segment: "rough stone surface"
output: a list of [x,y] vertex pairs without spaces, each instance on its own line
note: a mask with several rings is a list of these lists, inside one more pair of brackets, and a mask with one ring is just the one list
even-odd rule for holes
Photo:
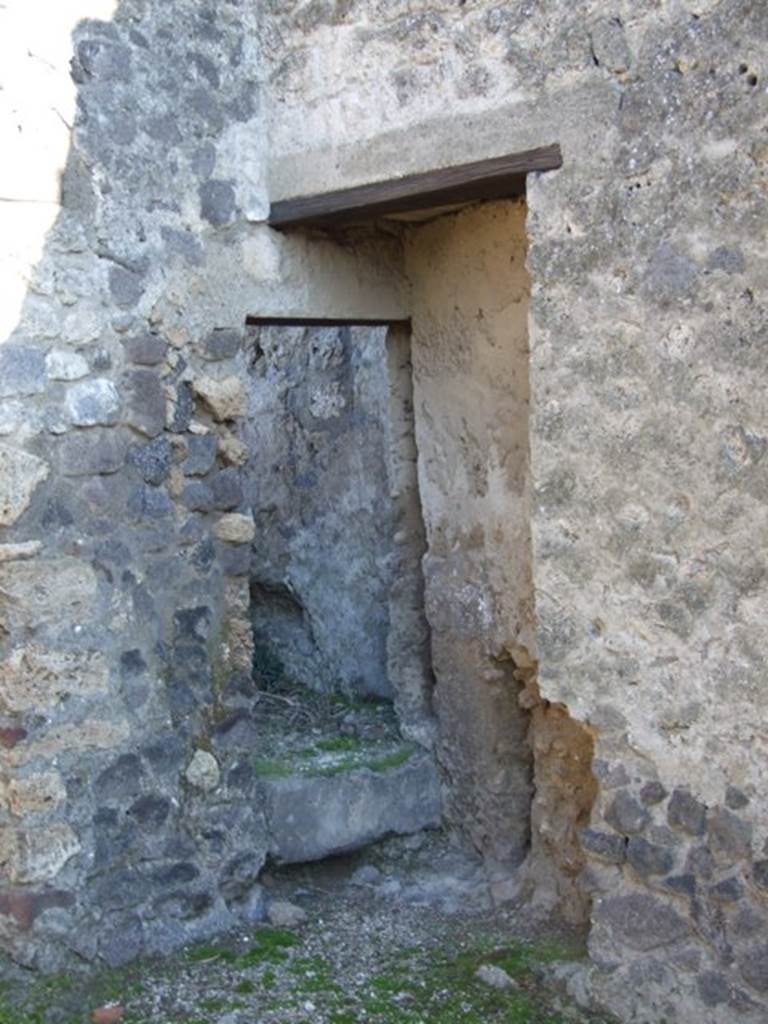
[[0,525],[7,526],[16,522],[29,506],[33,494],[38,485],[48,476],[49,468],[45,461],[38,457],[22,450],[18,450],[5,446],[0,446]]
[[206,791],[214,790],[218,785],[220,780],[220,769],[215,757],[207,751],[197,749],[185,772],[185,776],[190,785]]
[[307,920],[307,914],[305,910],[289,901],[277,899],[270,902],[267,914],[268,919],[274,927],[293,928]]
[[263,782],[270,831],[269,846],[270,856],[280,863],[297,863],[316,860],[357,849],[391,833],[408,834],[439,825],[441,815],[441,799],[434,764],[426,757],[414,756],[401,767],[385,772],[362,769],[330,777],[294,777]]
[[423,532],[416,488],[408,352],[397,349],[381,329],[284,329],[266,328],[251,340],[260,352],[250,382],[250,405],[255,410],[242,435],[252,458],[239,478],[245,481],[245,503],[252,508],[256,531],[252,572],[252,613],[258,660],[281,664],[287,675],[315,689],[330,690],[340,687],[350,695],[391,697],[394,677],[408,678],[414,706],[402,716],[410,724],[426,719],[424,691],[431,687],[419,561],[423,552]]
[[213,531],[220,540],[236,544],[246,544],[251,542],[255,535],[255,526],[252,516],[236,513],[232,513],[223,516],[216,524]]
[[246,414],[246,393],[242,381],[235,377],[229,377],[219,381],[203,375],[193,381],[193,389],[209,408],[214,418],[218,422],[233,420]]
[[45,364],[48,377],[52,380],[65,381],[77,380],[87,375],[90,371],[90,366],[85,357],[76,352],[65,350],[53,350],[45,356]]
[[609,897],[601,901],[595,912],[595,921],[598,926],[608,929],[614,939],[642,952],[669,945],[686,937],[690,931],[690,926],[682,916],[657,898],[646,894],[637,893],[624,896]]
[[116,387],[110,380],[99,378],[73,385],[68,392],[66,400],[66,409],[72,423],[77,426],[112,425],[117,422],[120,405],[120,401]]
[[[765,252],[765,5],[747,0],[685,0],[667,5],[433,0],[427,13],[418,3],[199,4],[96,0],[64,6],[42,33],[31,5],[4,5],[0,37],[8,42],[0,83],[13,117],[3,119],[0,516],[7,545],[41,543],[38,555],[1,562],[3,656],[37,705],[3,712],[0,740],[17,809],[35,804],[22,780],[61,771],[68,799],[21,820],[9,832],[14,870],[36,875],[39,850],[52,852],[45,888],[20,880],[0,903],[11,915],[1,941],[21,963],[52,969],[84,956],[116,963],[232,927],[262,904],[256,880],[268,847],[264,817],[245,768],[224,762],[217,789],[190,787],[183,773],[218,715],[255,698],[248,672],[248,564],[255,568],[254,602],[284,624],[305,664],[336,640],[322,687],[395,694],[404,728],[440,755],[448,787],[448,817],[484,855],[495,892],[516,891],[592,918],[592,996],[627,1021],[764,1021],[766,1013],[763,864],[768,836],[764,703],[767,574],[758,540],[766,530]],[[563,168],[527,177],[524,205],[498,203],[337,237],[268,229],[268,201],[392,178],[558,142]],[[388,339],[389,418],[376,416],[349,382],[375,376],[362,365],[380,340],[313,343],[316,335],[244,330],[250,315],[412,320],[411,346]],[[235,495],[232,474],[213,486],[218,464],[239,470],[243,509],[253,508],[258,529],[251,545],[222,542],[211,531]],[[139,757],[137,796],[99,798],[92,783],[128,753]],[[109,690],[69,694],[78,674],[51,660],[76,653],[103,657]],[[252,855],[236,899],[218,873]],[[199,872],[189,883],[160,881],[175,863]],[[387,452],[359,443],[385,427]],[[318,551],[331,551],[333,574],[317,575]],[[346,555],[368,530],[367,555]],[[192,459],[192,438],[214,440]]]
[[484,964],[479,967],[475,973],[476,978],[485,984],[497,989],[503,990],[518,986],[517,984],[504,969],[492,964]]

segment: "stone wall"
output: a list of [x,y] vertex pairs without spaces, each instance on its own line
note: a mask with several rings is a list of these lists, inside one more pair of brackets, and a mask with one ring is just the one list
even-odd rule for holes
[[[6,5],[0,40],[13,39],[1,79],[10,129],[0,193],[3,234],[18,240],[3,265],[4,341],[0,354],[2,649],[0,742],[3,746],[0,919],[3,943],[22,962],[49,967],[73,954],[117,962],[260,914],[257,877],[267,840],[244,753],[250,746],[241,708],[250,700],[247,566],[253,523],[244,488],[249,456],[242,435],[252,373],[243,328],[246,314],[407,317],[412,309],[398,233],[376,231],[343,240],[271,232],[261,223],[272,200],[559,142],[564,168],[528,179],[531,579],[535,634],[512,656],[534,718],[534,850],[548,857],[565,836],[571,871],[591,913],[591,994],[629,1021],[761,1021],[768,996],[764,687],[766,404],[758,376],[764,372],[767,7],[747,0],[681,0],[673,4],[386,0],[204,4],[125,0],[117,5],[69,1],[47,20]],[[440,508],[450,488],[437,480],[426,513]],[[440,439],[423,419],[421,447]]]
[[492,875],[504,878],[526,857],[530,834],[531,756],[528,741],[528,715],[518,700],[523,682],[514,675],[518,663],[532,661],[533,630],[530,546],[530,483],[528,453],[528,359],[527,326],[528,279],[525,269],[525,205],[508,202],[479,205],[407,230],[406,260],[413,291],[413,347],[416,435],[427,541],[424,565],[427,617],[430,624],[441,762],[448,774],[448,816],[483,854]]
[[[764,491],[768,410],[757,380],[764,371],[766,118],[765,54],[768,8],[744,0],[682,0],[674,5],[495,1],[316,4],[273,4],[266,22],[270,140],[268,179],[273,198],[311,193],[558,142],[565,156],[562,171],[528,178],[533,579],[540,702],[534,707],[537,778],[533,843],[551,851],[564,835],[560,807],[579,807],[566,832],[583,829],[570,866],[592,904],[592,992],[628,1021],[763,1019],[768,990],[764,709],[766,576],[760,541],[766,530]],[[532,871],[546,900],[554,897],[546,871]]]
[[[402,554],[409,537],[394,537],[402,525],[391,491],[388,467],[390,443],[390,375],[386,328],[300,328],[266,327],[255,332],[252,340],[251,411],[243,436],[252,455],[248,466],[247,500],[253,511],[257,534],[251,567],[252,605],[257,642],[265,657],[281,664],[286,675],[311,688],[344,693],[351,698],[394,698],[387,653],[390,630],[390,594],[402,567]],[[412,428],[400,440],[400,445],[413,445]],[[422,531],[417,518],[414,528],[417,535]]]
[[352,316],[375,300],[384,316],[402,317],[402,275],[377,242],[374,263],[363,240],[353,253],[331,242],[279,238],[247,221],[265,212],[256,24],[246,4],[93,3],[68,0],[43,25],[33,6],[5,5],[0,36],[10,51],[2,72],[3,100],[9,112],[0,204],[5,235],[15,241],[3,264],[3,343],[0,349],[0,642],[0,742],[3,754],[0,782],[0,939],[18,962],[50,970],[76,957],[117,963],[259,918],[264,909],[257,879],[268,845],[263,796],[251,769],[253,745],[249,569],[255,529],[244,425],[249,411],[252,352],[245,327],[246,314],[270,311],[278,281],[282,313],[298,302],[312,301],[321,311],[341,295]]

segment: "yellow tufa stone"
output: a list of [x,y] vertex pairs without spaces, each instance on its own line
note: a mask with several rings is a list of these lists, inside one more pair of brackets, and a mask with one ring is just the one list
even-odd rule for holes
[[247,411],[247,394],[243,382],[235,376],[230,376],[220,381],[215,380],[207,376],[203,376],[191,382],[194,391],[203,401],[209,409],[217,422],[232,420],[245,415]]
[[255,533],[255,525],[251,516],[237,513],[231,513],[222,516],[212,530],[218,539],[229,543],[238,544],[250,543],[254,539]]

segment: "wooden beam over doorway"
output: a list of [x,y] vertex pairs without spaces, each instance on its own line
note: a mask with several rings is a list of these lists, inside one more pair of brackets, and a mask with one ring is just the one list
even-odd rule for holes
[[512,198],[524,194],[526,175],[531,172],[553,170],[562,166],[562,156],[558,144],[408,176],[316,195],[279,200],[271,205],[267,223],[276,228],[315,226],[326,227],[369,221],[388,215],[490,199]]
[[299,317],[283,317],[252,315],[248,315],[245,323],[249,326],[315,327],[399,327],[410,328],[410,319],[340,318],[327,317],[323,318]]

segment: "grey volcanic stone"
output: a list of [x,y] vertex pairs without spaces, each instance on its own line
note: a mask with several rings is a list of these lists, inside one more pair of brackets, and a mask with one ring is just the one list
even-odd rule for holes
[[650,816],[645,808],[627,791],[620,791],[610,805],[605,815],[606,819],[617,831],[626,834],[638,833],[650,822]]
[[211,511],[214,507],[214,502],[213,493],[210,487],[199,481],[195,481],[185,485],[182,495],[182,500],[186,508],[192,511],[206,512]]
[[691,874],[685,874],[667,878],[664,883],[666,887],[672,891],[681,895],[692,896],[697,892],[697,884],[695,875]]
[[750,823],[744,821],[731,811],[724,808],[720,808],[710,814],[707,825],[708,845],[714,856],[726,862],[745,859],[751,856],[752,834],[752,827]]
[[228,575],[237,576],[245,575],[250,572],[252,557],[251,546],[246,544],[232,545],[218,542],[215,546],[216,557],[221,570]]
[[619,864],[623,863],[626,857],[626,840],[621,836],[588,828],[580,832],[580,839],[583,849],[596,856],[611,863]]
[[768,941],[753,947],[742,956],[740,965],[743,978],[752,988],[762,993],[768,993]]
[[668,805],[667,819],[670,826],[683,831],[690,835],[697,836],[703,835],[706,829],[706,807],[692,796],[686,789],[675,789]]
[[76,81],[83,81],[89,78],[126,82],[131,80],[131,52],[129,48],[112,41],[101,38],[91,38],[83,41],[77,46],[72,75],[77,75],[76,68],[82,73],[82,78],[76,77]]
[[116,305],[121,308],[129,308],[136,305],[143,294],[145,286],[142,275],[136,272],[114,264],[109,271],[109,287],[112,298]]
[[71,433],[62,439],[60,444],[61,472],[67,476],[84,476],[100,474],[106,475],[117,472],[124,464],[128,450],[128,442],[124,435],[116,431],[95,429],[86,431]]
[[167,343],[157,335],[146,332],[139,335],[125,339],[123,343],[126,357],[130,362],[141,365],[156,365],[163,362],[167,349]]
[[0,398],[30,396],[44,391],[47,380],[45,353],[39,349],[15,345],[2,345],[0,349]]
[[233,357],[240,350],[241,336],[239,332],[231,329],[215,329],[205,339],[203,350],[204,358],[210,361],[217,361]]
[[110,380],[103,378],[82,381],[71,386],[68,390],[65,402],[67,412],[72,423],[79,426],[112,425],[117,422],[120,405],[119,397],[115,386]]
[[719,902],[726,903],[733,903],[738,901],[743,897],[745,890],[744,886],[740,879],[734,877],[723,880],[711,887],[709,891],[712,897]]
[[141,919],[137,916],[132,916],[128,920],[122,919],[103,932],[99,945],[99,953],[109,966],[115,968],[123,965],[139,957],[144,947],[144,929]]
[[172,453],[170,443],[166,437],[157,437],[146,445],[133,445],[128,455],[128,462],[137,468],[146,482],[151,484],[158,485],[168,478],[170,470]]
[[673,943],[689,935],[691,929],[688,922],[666,903],[649,894],[643,893],[633,893],[603,899],[597,905],[594,916],[595,921],[610,928],[616,940],[634,949],[644,952]]
[[729,1001],[731,994],[731,987],[725,975],[712,971],[707,971],[700,974],[697,978],[698,990],[704,1004],[709,1007],[715,1007]]
[[762,860],[754,863],[753,868],[753,879],[758,886],[762,889],[768,891],[768,860]]
[[183,473],[188,476],[202,476],[209,472],[214,466],[217,453],[217,437],[213,434],[193,435],[187,439],[188,453],[186,458],[182,464]]
[[154,486],[140,485],[128,496],[127,508],[139,519],[143,518],[158,519],[172,515],[174,507],[173,503],[164,491]]
[[241,478],[239,471],[233,468],[226,468],[215,474],[210,481],[215,509],[226,511],[236,508],[243,500],[243,494]]
[[177,385],[176,392],[177,397],[172,420],[170,426],[174,432],[181,433],[188,429],[195,409],[195,399],[190,385],[186,382],[182,382]]
[[727,807],[731,810],[741,810],[749,804],[749,798],[742,790],[735,786],[729,785],[726,790],[725,802]]
[[99,800],[131,797],[135,796],[140,792],[142,785],[142,778],[144,771],[139,757],[133,754],[127,754],[120,757],[97,777],[94,787]]
[[610,71],[615,72],[625,71],[629,68],[631,58],[621,21],[618,17],[604,17],[597,20],[593,25],[591,31],[592,52],[596,63]]
[[297,863],[316,860],[357,849],[392,833],[407,834],[439,826],[441,818],[440,788],[434,764],[427,756],[414,754],[403,766],[384,772],[374,772],[367,769],[352,770],[329,777],[296,776],[262,781],[270,826],[269,855],[279,863]]
[[668,848],[651,843],[641,837],[635,836],[629,840],[627,851],[627,861],[641,876],[665,874],[672,870],[674,863],[674,855]]
[[162,383],[156,373],[147,369],[137,369],[128,373],[125,378],[126,395],[127,399],[126,422],[149,437],[155,437],[164,429],[166,416],[166,400]]
[[211,179],[202,183],[199,189],[201,216],[216,228],[232,222],[235,212],[235,196],[233,187],[230,182],[215,179]]
[[743,252],[739,249],[730,248],[726,246],[720,246],[711,252],[707,260],[706,269],[710,271],[715,270],[720,270],[728,274],[734,274],[743,272],[746,266],[746,262]]
[[668,794],[664,786],[659,781],[650,781],[643,786],[640,792],[640,797],[643,803],[649,806],[656,805],[665,799]]

